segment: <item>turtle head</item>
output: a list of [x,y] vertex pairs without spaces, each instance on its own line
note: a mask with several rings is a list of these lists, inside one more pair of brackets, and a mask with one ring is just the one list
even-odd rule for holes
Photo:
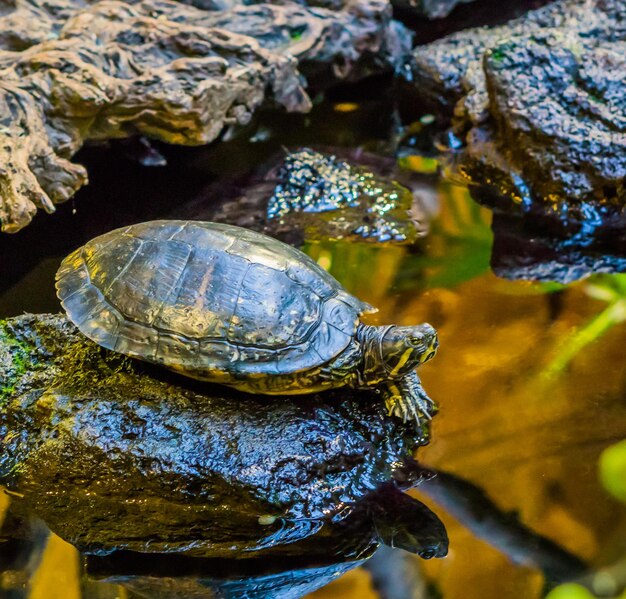
[[387,486],[378,490],[371,496],[369,507],[372,519],[380,540],[388,546],[403,549],[409,552],[414,553],[425,559],[436,557],[443,557],[447,554],[449,542],[445,526],[438,516],[425,505],[416,499],[398,489],[391,486]]
[[382,335],[380,342],[381,359],[387,372],[392,376],[402,376],[413,370],[418,366],[434,357],[439,344],[436,331],[431,325],[426,323],[415,326],[391,326]]

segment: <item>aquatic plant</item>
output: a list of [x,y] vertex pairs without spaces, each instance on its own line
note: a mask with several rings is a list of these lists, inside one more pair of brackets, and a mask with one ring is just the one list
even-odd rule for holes
[[584,287],[586,294],[593,298],[608,303],[604,309],[564,339],[557,354],[552,360],[544,372],[548,377],[555,376],[562,372],[576,355],[589,345],[597,340],[616,325],[626,321],[626,274],[620,274],[610,275],[602,274],[593,277]]

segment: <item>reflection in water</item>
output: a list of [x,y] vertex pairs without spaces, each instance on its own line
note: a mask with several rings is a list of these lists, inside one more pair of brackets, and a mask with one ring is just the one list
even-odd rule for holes
[[613,327],[626,321],[626,275],[617,274],[615,275],[598,275],[583,286],[584,293],[593,298],[605,302],[606,307],[563,339],[561,348],[545,370],[546,375],[553,376],[562,373],[569,363],[588,346],[605,334]]
[[[424,557],[443,556],[447,549],[447,538],[438,518],[421,503],[389,486],[380,489],[369,499],[365,510],[356,508],[353,515],[340,523],[328,526],[324,535],[304,544],[300,555],[295,551],[277,561],[273,556],[242,559],[218,558],[193,558],[179,554],[139,553],[119,551],[101,557],[88,555],[84,557],[81,584],[83,596],[103,598],[117,592],[110,584],[117,584],[147,598],[192,597],[211,599],[215,597],[297,598],[323,586],[356,566],[366,565],[383,597],[401,599],[425,593],[425,582],[403,554],[394,549],[379,550],[369,564],[364,561],[374,549],[376,535],[390,547],[401,548]],[[439,471],[424,471],[415,463],[416,470],[423,478],[421,491],[444,507],[474,533],[496,547],[517,564],[535,567],[543,571],[549,581],[567,580],[579,576],[587,569],[583,562],[550,540],[530,530],[511,515],[501,511],[478,487],[458,477]],[[10,506],[2,527],[4,545],[0,554],[0,565],[4,571],[3,588],[19,594],[20,587],[29,597],[37,597],[51,582],[49,573],[59,571],[78,577],[78,570],[66,568],[79,557],[72,548],[53,535],[48,538],[46,529],[37,519],[24,514],[19,501]],[[345,555],[327,550],[340,546]],[[372,519],[376,533],[368,531]]]
[[[390,301],[402,294],[413,295],[418,292],[441,288],[450,289],[487,272],[489,268],[489,259],[492,237],[489,227],[489,212],[469,200],[466,188],[441,182],[438,186],[439,211],[438,218],[432,223],[430,235],[411,246],[378,245],[374,246],[337,241],[308,242],[303,249],[334,275],[346,288],[359,297],[368,297],[369,302],[386,312],[387,317],[395,318],[395,314],[385,310]],[[382,316],[379,322],[386,322]]]
[[[520,522],[588,562],[592,568],[610,564],[626,554],[626,509],[609,496],[598,481],[596,466],[603,448],[626,436],[626,371],[623,354],[626,328],[621,318],[621,275],[602,275],[568,286],[498,279],[489,273],[489,238],[487,213],[480,210],[485,226],[471,225],[467,236],[461,223],[470,221],[465,215],[476,210],[456,187],[457,199],[450,193],[442,197],[442,215],[433,225],[433,235],[419,244],[413,253],[403,247],[375,251],[362,248],[342,248],[330,244],[310,246],[309,252],[324,260],[349,289],[382,308],[376,319],[411,322],[417,318],[431,322],[440,330],[441,346],[437,362],[423,367],[422,380],[442,406],[433,426],[434,442],[423,451],[424,462],[479,485],[499,506],[516,514]],[[542,597],[546,578],[533,566],[515,567],[503,552],[488,547],[450,514],[443,518],[450,532],[451,553],[444,561],[421,565],[428,579],[447,598]],[[335,597],[331,587],[318,595]],[[548,376],[557,364],[560,376]],[[345,258],[352,251],[353,261]]]
[[[102,557],[92,556],[81,558],[73,547],[48,532],[41,522],[9,509],[4,518],[0,548],[0,596],[12,599],[80,599],[108,599],[126,597],[129,590],[142,597],[171,599],[176,598],[251,597],[257,598],[271,596],[283,599],[299,597],[320,587],[349,570],[361,564],[362,560],[336,560],[283,558],[278,564],[265,560],[216,560],[123,553]],[[6,496],[3,501],[4,510],[8,508]]]
[[[86,555],[79,559],[75,549],[47,531],[40,521],[24,514],[18,502],[10,506],[4,520],[0,553],[0,589],[12,597],[53,597],[45,592],[56,581],[66,597],[83,597],[87,599],[120,597],[118,585],[148,599],[187,597],[211,599],[215,597],[261,599],[265,597],[287,599],[300,597],[327,584],[335,578],[364,563],[377,546],[377,537],[425,557],[442,556],[448,550],[445,532],[436,516],[418,501],[398,491],[389,488],[378,491],[373,514],[374,529],[364,510],[355,509],[355,515],[336,525],[328,525],[323,536],[304,544],[300,555],[295,551],[278,559],[273,555],[245,559],[213,558],[192,558],[180,554],[138,553],[119,551],[103,556]],[[339,546],[346,554],[336,553]],[[79,561],[83,564],[82,573],[78,567]]]
[[545,576],[548,582],[568,580],[578,577],[588,569],[585,563],[546,537],[541,536],[522,524],[514,514],[503,512],[487,497],[483,490],[461,478],[438,470],[432,478],[428,479],[421,488],[421,492],[443,507],[477,537],[484,540],[508,557],[515,564],[540,570]]
[[557,281],[563,283],[569,283],[596,273],[623,273],[626,269],[626,230],[624,226],[622,210],[608,204],[595,208],[588,204],[571,205],[573,212],[580,210],[582,216],[569,218],[550,204],[534,203],[527,205],[522,202],[516,205],[489,187],[472,187],[472,195],[476,200],[493,209],[494,244],[491,265],[496,275],[512,279]]
[[269,597],[280,599],[297,599],[327,584],[332,580],[363,563],[361,560],[321,564],[304,560],[281,560],[280,565],[264,562],[251,564],[224,560],[218,561],[139,555],[115,555],[102,558],[90,556],[85,559],[85,577],[95,589],[102,583],[119,585],[124,589],[147,599],[192,599],[235,598],[263,599]]

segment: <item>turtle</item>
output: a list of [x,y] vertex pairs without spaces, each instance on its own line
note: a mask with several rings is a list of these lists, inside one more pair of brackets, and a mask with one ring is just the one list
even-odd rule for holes
[[438,347],[437,333],[430,324],[373,326],[362,323],[360,316],[378,310],[348,293],[338,281],[302,251],[263,234],[228,224],[187,220],[158,220],[122,227],[92,239],[63,260],[56,274],[56,292],[68,317],[84,335],[104,348],[157,364],[196,379],[223,384],[248,393],[275,395],[306,394],[344,386],[359,389],[377,389],[382,395],[390,415],[421,424],[435,413],[436,405],[425,392],[414,369],[434,356]]

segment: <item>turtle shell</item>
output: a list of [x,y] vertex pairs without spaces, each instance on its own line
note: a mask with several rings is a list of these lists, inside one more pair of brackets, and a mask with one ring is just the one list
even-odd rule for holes
[[64,260],[57,274],[57,293],[70,320],[89,338],[106,348],[182,371],[197,377],[217,381],[219,372],[230,375],[280,375],[306,370],[324,364],[340,353],[353,340],[360,313],[372,310],[370,306],[347,293],[334,278],[299,250],[264,235],[231,225],[194,221],[153,221],[115,230],[92,240]]

